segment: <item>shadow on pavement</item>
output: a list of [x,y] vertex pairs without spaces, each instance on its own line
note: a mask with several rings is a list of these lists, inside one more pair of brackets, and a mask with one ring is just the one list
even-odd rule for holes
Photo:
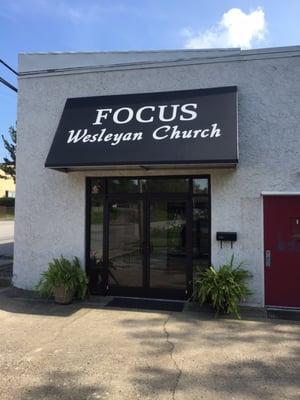
[[106,391],[105,387],[102,385],[92,385],[80,384],[81,374],[77,372],[53,371],[48,371],[42,376],[44,379],[44,383],[34,386],[26,386],[25,391],[27,393],[21,393],[20,398],[21,400],[60,399],[84,400],[101,399]]
[[[200,318],[196,318],[188,314],[173,313],[164,323],[164,328],[160,331],[154,328],[156,324],[162,324],[161,319],[154,319],[139,321],[126,318],[120,321],[127,334],[141,344],[141,354],[146,360],[158,357],[162,354],[169,354],[174,363],[174,368],[159,368],[153,365],[146,368],[137,366],[133,384],[138,386],[141,393],[145,396],[149,395],[148,386],[155,388],[157,398],[173,390],[173,397],[194,399],[205,398],[205,392],[213,396],[208,399],[284,399],[295,400],[300,398],[300,387],[299,383],[300,369],[300,325],[295,323],[263,321],[241,321]],[[163,350],[161,343],[165,338],[165,346]]]

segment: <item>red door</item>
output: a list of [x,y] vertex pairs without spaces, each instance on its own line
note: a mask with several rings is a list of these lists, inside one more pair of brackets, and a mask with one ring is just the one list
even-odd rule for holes
[[268,196],[264,198],[264,239],[265,261],[265,304],[271,306],[294,307],[300,307],[300,196]]

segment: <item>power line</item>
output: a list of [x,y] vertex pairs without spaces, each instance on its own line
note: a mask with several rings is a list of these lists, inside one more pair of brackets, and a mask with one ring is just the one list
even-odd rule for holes
[[[6,86],[12,90],[16,92],[18,92],[17,88],[1,77],[0,78],[0,83],[4,84]],[[0,58],[0,63],[4,65],[6,68],[12,72],[17,76],[19,76],[18,72],[17,72],[11,67],[1,59]]]
[[0,78],[0,83],[4,84],[6,86],[12,90],[16,92],[18,92],[18,89],[14,86],[12,85],[7,81],[1,77]]
[[0,63],[4,64],[3,65],[17,76],[19,76],[18,72],[17,72],[11,67],[1,59],[0,58]]

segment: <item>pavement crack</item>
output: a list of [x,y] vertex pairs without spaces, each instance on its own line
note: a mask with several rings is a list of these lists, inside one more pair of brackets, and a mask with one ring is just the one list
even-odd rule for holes
[[171,391],[172,396],[172,400],[175,400],[176,392],[180,379],[182,375],[182,370],[179,366],[174,357],[175,344],[170,340],[170,335],[167,329],[167,325],[173,314],[174,313],[170,313],[166,319],[164,321],[163,327],[163,331],[165,335],[167,344],[168,344],[170,351],[170,357],[174,365],[175,369],[177,372],[177,374],[174,386]]

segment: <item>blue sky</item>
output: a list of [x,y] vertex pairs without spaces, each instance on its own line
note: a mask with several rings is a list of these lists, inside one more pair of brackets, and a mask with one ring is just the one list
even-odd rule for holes
[[[252,48],[294,45],[300,45],[300,26],[299,22],[300,0],[243,0],[239,1],[223,0],[0,0],[0,57],[17,70],[17,56],[19,52],[78,51],[141,50],[215,47],[233,47]],[[0,84],[0,132],[6,135],[9,126],[16,122],[16,93]],[[14,75],[8,72],[0,64],[0,76],[17,85]],[[0,161],[5,153],[0,140]]]

